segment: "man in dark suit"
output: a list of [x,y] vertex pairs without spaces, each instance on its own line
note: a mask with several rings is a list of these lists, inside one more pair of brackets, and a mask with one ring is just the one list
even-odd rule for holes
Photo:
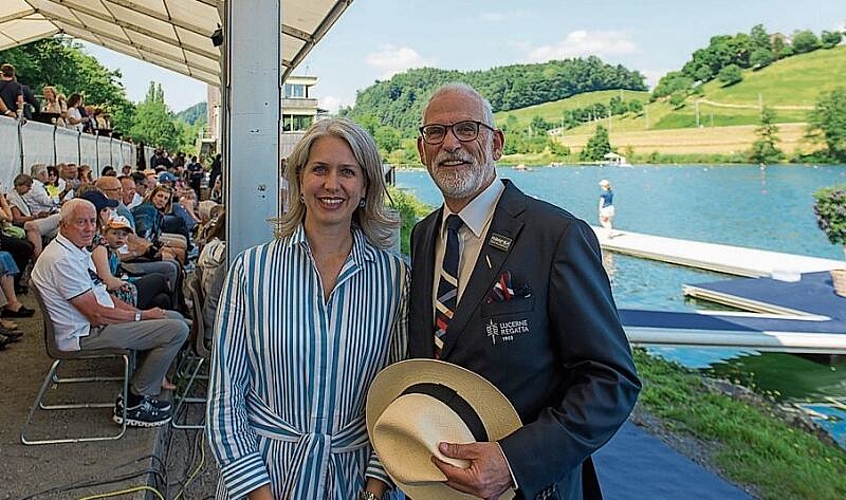
[[[411,238],[413,283],[409,305],[409,348],[411,357],[436,357],[479,373],[499,388],[516,408],[525,426],[499,442],[466,444],[441,443],[439,450],[447,456],[471,461],[471,466],[464,470],[434,459],[454,489],[483,498],[496,498],[511,486],[517,488],[518,498],[601,499],[601,492],[590,456],[609,440],[630,414],[640,388],[629,346],[618,316],[596,237],[588,225],[562,209],[526,196],[510,182],[498,180],[494,163],[502,154],[505,137],[494,125],[490,104],[472,88],[454,83],[436,91],[425,108],[418,146],[421,159],[444,196],[445,205],[415,226]],[[454,257],[455,240],[445,222],[453,214],[459,215],[457,277],[451,278],[446,270]]]

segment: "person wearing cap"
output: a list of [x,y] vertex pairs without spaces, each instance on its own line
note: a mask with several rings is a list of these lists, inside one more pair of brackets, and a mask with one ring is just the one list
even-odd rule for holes
[[281,499],[296,500],[381,498],[390,481],[369,446],[364,414],[366,390],[380,368],[405,357],[405,307],[408,290],[407,267],[401,258],[390,251],[399,223],[386,215],[384,177],[376,143],[362,128],[345,118],[315,121],[295,147],[284,174],[291,186],[292,208],[282,217],[278,240],[247,249],[231,261],[214,327],[206,424],[209,443],[221,470],[217,499]]
[[86,248],[91,244],[98,225],[96,205],[85,199],[73,199],[65,203],[60,210],[60,233],[45,249],[32,271],[32,282],[42,299],[55,331],[58,348],[67,351],[79,351],[114,348],[141,350],[147,352],[133,376],[127,401],[121,393],[115,402],[113,420],[119,424],[124,423],[124,408],[126,425],[148,427],[166,425],[171,419],[171,403],[160,397],[162,381],[169,367],[187,338],[189,329],[180,314],[158,308],[138,309],[110,296],[104,284],[95,273],[94,265]]
[[128,219],[119,215],[112,215],[102,226],[100,230],[101,237],[95,236],[94,240],[95,244],[92,250],[92,261],[94,262],[97,274],[104,282],[110,293],[124,302],[142,309],[157,307],[165,309],[171,309],[173,303],[169,288],[168,279],[164,274],[156,273],[148,273],[141,276],[131,277],[123,273],[120,267],[120,258],[118,250],[126,245],[128,237],[135,233]]
[[409,301],[409,353],[412,358],[437,358],[467,368],[488,380],[504,394],[518,412],[523,426],[506,437],[468,444],[442,442],[438,449],[445,459],[466,461],[467,468],[434,459],[447,483],[454,490],[483,498],[496,498],[512,487],[520,498],[602,498],[591,455],[604,445],[627,419],[641,387],[601,259],[601,248],[590,226],[564,210],[522,193],[512,182],[498,179],[495,164],[502,155],[506,137],[495,125],[490,105],[475,89],[463,84],[449,84],[435,91],[425,106],[417,144],[420,158],[444,197],[444,205],[414,226],[411,239],[413,285]]
[[615,214],[615,208],[613,202],[614,193],[612,192],[610,181],[603,179],[598,183],[602,191],[599,198],[599,205],[598,209],[599,213],[599,220],[601,225],[606,231],[606,235],[608,238],[612,238],[617,235],[613,231],[612,225]]

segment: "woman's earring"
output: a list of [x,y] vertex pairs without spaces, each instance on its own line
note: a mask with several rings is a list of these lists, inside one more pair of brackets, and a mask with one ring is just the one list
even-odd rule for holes
[[299,197],[299,201],[304,204],[305,200],[304,199],[304,195],[301,193]]
[[359,201],[358,206],[358,208],[365,208],[366,206],[366,202],[364,198],[363,198]]

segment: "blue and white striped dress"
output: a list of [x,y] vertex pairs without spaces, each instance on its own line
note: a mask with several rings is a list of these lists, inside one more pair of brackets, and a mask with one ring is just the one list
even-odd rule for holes
[[353,246],[327,302],[302,226],[290,237],[248,249],[232,262],[215,323],[206,424],[208,438],[221,470],[217,499],[236,499],[269,482],[276,499],[354,499],[365,484],[365,475],[387,480],[387,475],[369,447],[365,421],[365,398],[371,381],[382,368],[406,357],[406,309],[408,290],[408,269],[399,257],[370,245],[359,229],[353,229]]

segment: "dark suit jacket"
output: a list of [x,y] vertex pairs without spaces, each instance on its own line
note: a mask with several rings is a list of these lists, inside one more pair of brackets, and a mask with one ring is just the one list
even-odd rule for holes
[[[640,386],[627,339],[622,328],[602,261],[600,246],[591,228],[585,222],[550,204],[528,197],[507,180],[472,274],[448,328],[440,359],[466,367],[492,381],[508,398],[518,411],[524,426],[500,442],[516,478],[521,498],[602,498],[589,456],[607,442],[624,422],[633,408]],[[436,211],[415,226],[412,233],[412,282],[409,315],[409,349],[411,357],[433,358],[433,318],[432,299],[434,250],[443,210]],[[511,271],[514,289],[531,290],[530,296],[486,303],[486,297],[503,271]]]

